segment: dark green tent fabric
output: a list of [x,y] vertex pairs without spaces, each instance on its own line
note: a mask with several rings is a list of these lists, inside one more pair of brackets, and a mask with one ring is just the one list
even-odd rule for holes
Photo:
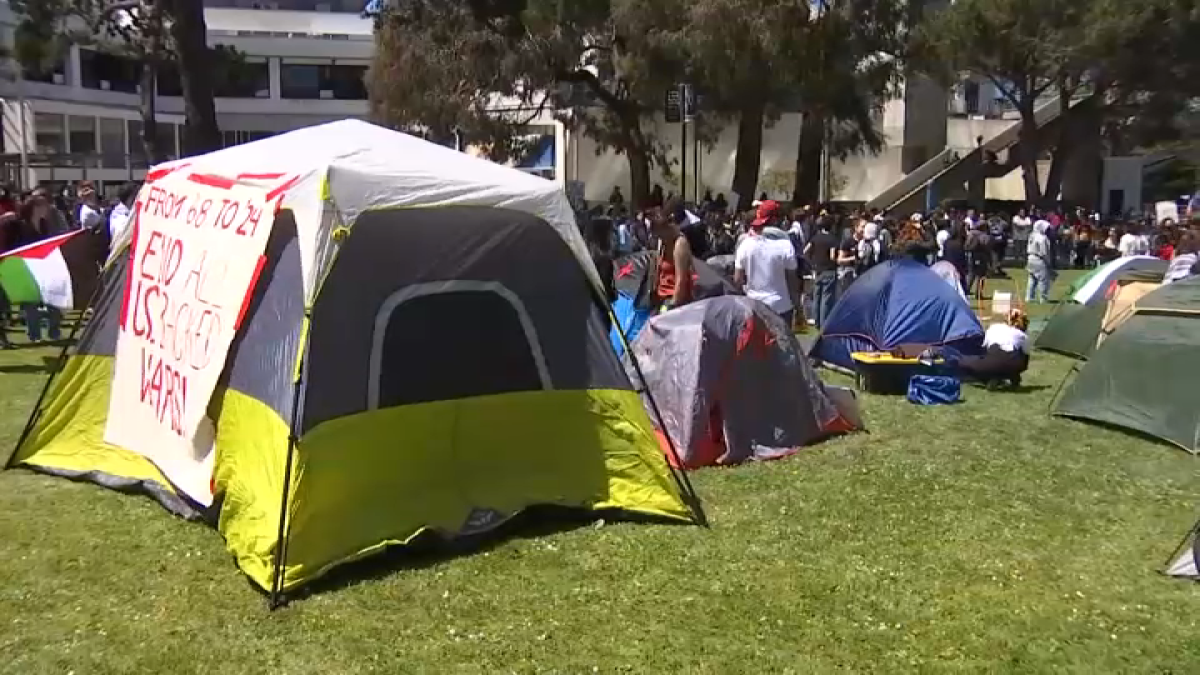
[[[1054,352],[1081,359],[1090,358],[1095,350],[1103,324],[1108,303],[1109,293],[1095,293],[1086,305],[1063,300],[1033,344],[1035,348]],[[1157,269],[1139,269],[1123,270],[1112,277],[1111,283],[1140,281],[1161,282],[1164,274]]]
[[1139,301],[1136,313],[1108,338],[1078,374],[1055,407],[1053,414],[1104,423],[1140,432],[1172,443],[1193,454],[1200,453],[1200,398],[1196,394],[1200,376],[1200,278],[1164,286]]
[[1036,340],[1034,346],[1039,349],[1050,351],[1081,359],[1088,358],[1095,348],[1107,306],[1105,302],[1095,302],[1084,305],[1063,302],[1056,310]]

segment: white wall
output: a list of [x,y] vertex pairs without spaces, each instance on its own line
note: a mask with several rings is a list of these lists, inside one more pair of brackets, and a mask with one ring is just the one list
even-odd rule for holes
[[977,140],[981,135],[985,143],[993,138],[1015,123],[1013,120],[968,118],[954,117],[946,120],[947,131],[946,146],[952,148],[970,151],[977,147]]
[[[586,198],[590,201],[605,201],[615,185],[620,186],[628,198],[630,189],[628,163],[624,156],[608,151],[597,153],[596,142],[580,133],[571,133],[569,137],[566,175],[568,180],[584,181],[586,188]],[[833,162],[834,200],[865,201],[900,178],[900,147],[888,147],[879,156],[857,156]],[[790,113],[783,116],[777,124],[764,130],[760,169],[760,192],[765,190],[761,179],[774,170],[794,175],[802,115]],[[722,131],[713,147],[700,154],[701,194],[707,188],[730,197],[736,153],[737,127],[731,124]],[[668,143],[673,145],[668,156],[678,163],[679,124],[668,125],[660,120],[651,127]],[[694,198],[695,157],[689,152],[688,183],[687,195]],[[652,184],[661,183],[668,192],[678,183],[665,179],[661,170],[652,170]],[[789,189],[787,193],[770,195],[782,199],[791,198]]]
[[[626,195],[630,194],[628,163],[624,156],[608,151],[597,153],[596,141],[576,131],[568,136],[567,179],[583,181],[586,187],[586,198],[590,201],[605,201],[614,186],[619,186]],[[737,125],[730,125],[722,130],[711,149],[701,149],[699,160],[701,181],[700,193],[707,189],[730,196],[736,152]],[[788,114],[772,127],[765,129],[760,176],[770,171],[794,171],[800,123],[800,115]],[[666,124],[661,118],[647,128],[670,146],[668,157],[672,164],[673,179],[667,179],[661,169],[652,169],[651,184],[662,184],[665,190],[678,192],[680,124]],[[695,198],[696,155],[694,144],[689,143],[687,196]]]
[[1103,213],[1109,213],[1114,206],[1112,202],[1112,192],[1117,191],[1123,193],[1124,197],[1123,209],[1140,209],[1142,205],[1143,179],[1145,163],[1145,157],[1110,157],[1103,160],[1103,176],[1101,196],[1101,209]]

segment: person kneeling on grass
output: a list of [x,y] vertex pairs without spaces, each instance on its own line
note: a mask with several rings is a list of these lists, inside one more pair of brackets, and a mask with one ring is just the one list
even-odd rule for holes
[[1013,309],[1009,313],[1006,323],[997,323],[990,326],[986,332],[983,344],[985,351],[982,356],[964,356],[959,359],[958,368],[963,377],[983,383],[990,389],[1007,384],[1013,387],[1020,386],[1022,374],[1029,368],[1029,357],[1027,332],[1029,320],[1025,312],[1020,309]]

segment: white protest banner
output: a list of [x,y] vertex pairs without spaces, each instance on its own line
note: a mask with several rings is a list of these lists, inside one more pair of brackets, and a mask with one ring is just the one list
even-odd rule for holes
[[120,324],[105,441],[145,456],[184,494],[205,506],[212,503],[213,428],[205,414],[264,261],[264,250],[272,228],[276,194],[224,178],[180,170],[142,188],[133,210],[133,238]]
[[1165,220],[1170,220],[1173,222],[1178,222],[1180,218],[1179,208],[1176,202],[1170,201],[1160,201],[1155,204],[1156,222],[1160,224]]

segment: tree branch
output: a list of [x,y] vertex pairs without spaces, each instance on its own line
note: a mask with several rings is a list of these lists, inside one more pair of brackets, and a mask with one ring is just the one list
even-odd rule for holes
[[[114,15],[120,12],[125,12],[133,14],[134,10],[142,9],[143,3],[139,0],[126,0],[121,2],[117,2],[106,6],[102,9],[98,18],[102,21],[114,20]],[[136,14],[131,18],[137,19]]]
[[583,69],[577,69],[572,71],[566,71],[558,73],[555,79],[561,82],[581,83],[586,85],[605,105],[619,115],[626,115],[634,112],[633,107],[627,99],[623,99],[617,94],[607,89],[597,76],[589,70]]
[[546,89],[543,93],[540,101],[532,115],[530,115],[526,120],[516,122],[518,126],[523,127],[530,125],[543,114],[551,97],[550,91]]

